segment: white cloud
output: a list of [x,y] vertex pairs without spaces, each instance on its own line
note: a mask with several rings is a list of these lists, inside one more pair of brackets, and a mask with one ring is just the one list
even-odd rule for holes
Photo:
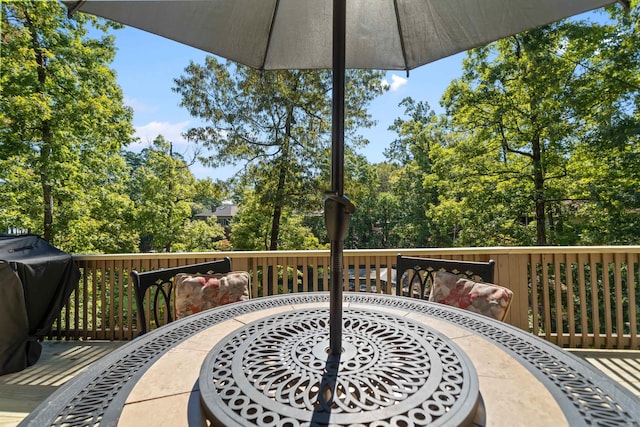
[[406,84],[409,81],[406,79],[394,74],[395,75],[391,75],[392,82],[390,84],[385,78],[382,82],[382,86],[389,89],[391,91],[395,91]]
[[141,113],[152,113],[157,111],[158,107],[154,105],[147,104],[134,98],[130,98],[124,97],[124,104],[132,108],[134,112]]
[[149,146],[158,135],[162,135],[167,141],[174,143],[174,147],[179,146],[186,147],[187,142],[182,135],[182,133],[186,132],[190,123],[189,121],[184,121],[176,123],[162,122],[154,121],[142,126],[136,126],[134,136],[139,138],[139,142],[129,146],[130,149],[141,149]]
[[[139,142],[129,145],[126,149],[136,152],[149,147],[153,141],[158,135],[162,135],[166,140],[173,143],[173,148],[174,152],[182,154],[187,161],[191,161],[193,154],[194,146],[189,144],[181,134],[187,131],[193,124],[189,121],[185,121],[174,123],[154,121],[141,126],[135,126],[135,131],[134,136],[139,138]],[[201,179],[209,177],[216,179],[226,179],[236,175],[240,168],[232,165],[215,169],[197,163],[189,167],[196,178]]]

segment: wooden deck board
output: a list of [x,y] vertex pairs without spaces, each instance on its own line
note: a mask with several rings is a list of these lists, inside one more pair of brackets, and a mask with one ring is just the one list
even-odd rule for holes
[[[36,364],[20,372],[0,376],[0,426],[4,427],[15,426],[61,385],[83,370],[92,363],[127,342],[125,341],[44,341],[41,358]],[[630,390],[640,399],[640,351],[612,350],[586,350],[572,349],[568,351],[584,359]]]
[[41,357],[36,364],[22,371],[0,376],[0,427],[15,426],[53,392],[92,363],[125,343],[125,341],[114,342],[106,341],[44,341]]
[[640,399],[640,351],[634,350],[611,350],[569,349],[570,352],[584,359],[606,374],[620,384],[627,388]]

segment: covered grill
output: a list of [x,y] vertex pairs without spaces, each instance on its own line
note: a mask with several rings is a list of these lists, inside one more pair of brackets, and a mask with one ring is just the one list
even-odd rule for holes
[[50,332],[52,324],[80,278],[80,273],[71,256],[55,247],[36,235],[23,235],[19,236],[0,236],[0,375],[22,370],[38,361],[41,351],[40,340]]

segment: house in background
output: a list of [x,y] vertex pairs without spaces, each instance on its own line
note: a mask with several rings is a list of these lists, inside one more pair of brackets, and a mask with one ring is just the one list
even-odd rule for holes
[[224,227],[225,231],[226,237],[229,238],[230,230],[229,226],[230,226],[231,221],[236,214],[239,206],[229,201],[223,201],[221,206],[213,205],[210,210],[194,215],[194,219],[207,220],[212,216],[215,216],[217,218],[216,222]]

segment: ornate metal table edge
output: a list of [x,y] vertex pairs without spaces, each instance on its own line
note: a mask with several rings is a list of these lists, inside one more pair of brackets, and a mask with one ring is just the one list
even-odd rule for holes
[[545,385],[561,408],[569,424],[573,426],[583,425],[588,426],[597,425],[640,426],[640,399],[585,361],[536,336],[505,323],[495,321],[484,316],[467,311],[439,304],[426,304],[421,300],[403,297],[398,299],[386,300],[383,304],[413,312],[417,312],[443,320],[472,331],[502,348],[515,358]]
[[[637,425],[640,418],[640,400],[605,375],[577,357],[566,352],[559,353],[558,347],[524,331],[504,323],[498,323],[476,314],[412,298],[362,293],[344,293],[344,302],[394,308],[415,312],[440,319],[482,335],[520,360],[523,365],[546,385],[562,409],[571,425]],[[300,294],[256,298],[243,303],[224,306],[188,317],[165,326],[133,340],[96,362],[87,370],[60,388],[25,418],[20,426],[105,425],[116,425],[128,394],[138,380],[151,365],[171,348],[193,335],[221,322],[246,314],[270,308],[316,303],[329,303],[329,293],[304,293]]]

